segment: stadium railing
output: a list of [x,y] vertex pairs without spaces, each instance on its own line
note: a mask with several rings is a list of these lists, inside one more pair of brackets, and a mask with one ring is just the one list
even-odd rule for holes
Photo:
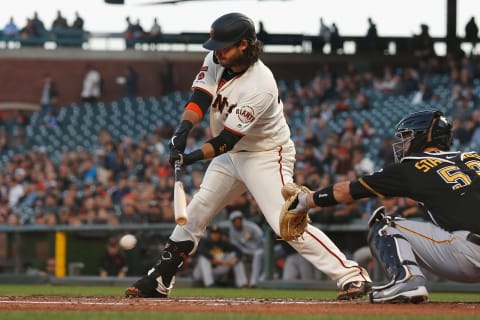
[[[209,37],[209,33],[195,32],[165,33],[157,38],[146,36],[135,39],[125,39],[125,32],[93,32],[69,29],[54,29],[47,31],[39,37],[9,37],[2,35],[0,39],[1,47],[15,49],[23,47],[42,47],[50,49],[69,47],[82,48],[86,50],[115,50],[129,48],[148,50],[195,51]],[[336,54],[369,54],[373,52],[389,55],[412,54],[415,41],[414,37],[378,37],[375,43],[376,48],[372,50],[368,46],[366,38],[362,36],[347,36],[340,36],[340,47]],[[315,47],[318,40],[318,35],[273,33],[263,40],[267,48],[276,48],[284,52],[299,52],[303,53],[318,52]],[[446,37],[431,37],[435,44],[446,45],[447,41]],[[459,44],[464,45],[470,42],[458,37]]]

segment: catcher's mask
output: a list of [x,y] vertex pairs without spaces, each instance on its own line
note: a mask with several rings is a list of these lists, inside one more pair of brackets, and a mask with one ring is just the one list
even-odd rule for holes
[[252,20],[243,14],[234,12],[235,13],[226,14],[216,19],[211,26],[210,37],[203,45],[203,47],[209,50],[220,50],[233,45],[241,40],[245,39],[254,41],[256,38],[255,26]]
[[394,152],[395,162],[400,162],[404,157],[414,153],[421,152],[428,147],[436,147],[444,151],[448,151],[451,145],[453,136],[452,129],[452,124],[447,120],[442,112],[438,110],[426,110],[413,113],[403,118],[395,127],[395,136],[400,140],[392,144]]

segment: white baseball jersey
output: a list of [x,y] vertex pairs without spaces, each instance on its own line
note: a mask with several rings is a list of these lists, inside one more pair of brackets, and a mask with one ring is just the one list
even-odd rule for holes
[[[251,66],[243,73],[225,82],[222,76],[225,68],[213,62],[213,53],[208,53],[201,69],[193,83],[193,88],[207,92],[214,97],[210,110],[210,123],[213,135],[218,135],[224,128],[243,136],[230,152],[221,154],[212,159],[208,167],[199,190],[193,196],[187,207],[188,223],[182,226],[177,225],[170,237],[174,242],[192,240],[197,243],[204,233],[206,227],[219,212],[244,192],[249,191],[256,201],[262,213],[275,233],[279,234],[279,224],[280,214],[284,201],[281,191],[283,185],[292,181],[295,158],[295,148],[290,136],[290,130],[283,113],[283,106],[278,97],[278,88],[271,72],[260,60]],[[349,260],[323,232],[310,224],[301,239],[288,243],[317,268],[336,281],[340,288],[350,281],[371,281],[366,271],[355,262]]]
[[217,136],[223,128],[244,136],[233,148],[231,152],[242,151],[254,151],[271,150],[287,143],[290,138],[290,131],[283,114],[283,105],[278,96],[278,89],[271,71],[261,61],[257,62],[246,71],[222,85],[220,81],[225,68],[213,61],[213,51],[206,56],[202,67],[193,83],[193,88],[208,92],[214,97],[210,110],[210,124],[213,136]]

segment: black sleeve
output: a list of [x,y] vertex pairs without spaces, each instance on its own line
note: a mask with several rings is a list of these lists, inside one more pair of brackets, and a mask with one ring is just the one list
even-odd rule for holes
[[236,134],[230,131],[223,129],[218,136],[213,138],[208,141],[213,147],[215,151],[215,156],[227,152],[233,148],[234,146],[243,136],[239,135]]
[[190,101],[196,103],[201,109],[204,114],[207,112],[212,102],[212,96],[206,92],[198,89],[194,89],[193,93],[190,99]]
[[350,194],[354,200],[360,199],[364,198],[375,197],[378,195],[368,189],[358,180],[350,182]]
[[[399,164],[394,164],[386,167],[380,171],[374,173],[363,177],[358,180],[364,188],[379,197],[390,196],[397,196],[401,197],[404,196],[411,197],[410,174],[409,175],[411,169],[410,165],[405,163],[401,163]],[[355,191],[362,195],[364,191],[356,188],[355,184],[353,187]]]

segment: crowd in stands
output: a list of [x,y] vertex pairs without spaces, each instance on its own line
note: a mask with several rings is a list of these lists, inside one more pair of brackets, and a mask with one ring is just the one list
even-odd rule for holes
[[[444,59],[432,57],[408,67],[386,66],[380,74],[372,70],[360,70],[351,64],[335,71],[327,64],[309,81],[279,81],[279,90],[297,149],[297,159],[294,175],[296,182],[314,189],[345,179],[351,179],[370,173],[393,161],[392,146],[392,128],[382,132],[368,117],[361,122],[350,115],[356,112],[382,111],[382,101],[401,96],[409,111],[419,110],[433,105],[442,106],[455,125],[455,145],[468,149],[480,147],[480,64],[475,55],[459,57],[449,56]],[[28,146],[27,137],[20,134],[29,125],[46,126],[52,123],[45,121],[52,110],[69,106],[44,106],[36,117],[27,112],[0,113],[0,156],[2,163],[0,174],[0,223],[4,225],[64,225],[173,223],[173,171],[168,161],[168,142],[176,125],[168,122],[159,123],[155,130],[140,137],[127,137],[117,140],[105,128],[98,132],[92,150],[71,150],[64,153],[60,159],[53,159],[43,147],[16,152],[18,145]],[[314,223],[357,223],[365,225],[370,213],[381,203],[377,200],[370,199],[312,212],[311,218]],[[232,212],[240,212],[245,220],[256,222],[263,230],[267,226],[255,201],[247,192],[227,206],[214,223],[228,222]],[[198,189],[208,162],[203,161],[185,169],[184,182],[189,197]],[[192,130],[186,152],[196,149],[200,142],[210,137],[209,129],[201,124]],[[400,199],[398,203],[404,212],[420,215],[408,199]],[[330,125],[341,122],[339,131]],[[373,140],[381,140],[382,144],[373,146]],[[288,250],[283,249],[283,260],[288,256]]]
[[[50,27],[45,24],[36,11],[32,13],[32,17],[28,17],[23,25],[17,23],[12,16],[0,32],[2,39],[8,41],[20,41],[22,45],[31,46],[43,45],[46,38],[56,41],[58,46],[80,46],[86,41],[84,25],[84,21],[79,12],[75,12],[75,18],[69,23],[60,10],[57,10],[57,14]],[[135,48],[136,44],[149,44],[152,50],[165,39],[161,25],[155,16],[149,29],[143,27],[139,18],[134,20],[129,16],[125,18],[126,28],[121,31],[125,40],[126,48]],[[319,32],[314,36],[306,36],[311,42],[312,52],[318,53],[343,54],[345,37],[340,34],[338,26],[334,21],[329,27],[324,20],[321,16]],[[412,53],[420,58],[427,58],[434,55],[434,41],[429,32],[429,26],[421,23],[419,32],[412,35],[411,41],[406,44],[396,43],[402,53]],[[388,43],[379,34],[376,24],[372,17],[367,17],[367,29],[362,39],[356,39],[356,53],[382,53],[388,50]],[[471,17],[464,28],[464,37],[459,37],[458,46],[461,41],[469,43],[471,47],[469,54],[474,54],[479,39],[478,34],[479,29],[474,17]],[[264,22],[260,21],[257,32],[259,39],[268,45],[272,35],[265,30]],[[180,38],[182,43],[189,41],[188,38]],[[328,51],[325,50],[326,45],[330,45]]]
[[142,27],[140,19],[137,19],[134,23],[129,16],[126,19],[127,26],[124,34],[126,44],[126,48],[133,48],[136,43],[143,43],[158,44],[162,39],[163,34],[161,25],[159,23],[157,18],[153,18],[153,23],[150,29],[146,30]]
[[[371,104],[370,99],[376,96],[403,96],[409,98],[412,111],[428,102],[449,106],[446,114],[452,118],[455,126],[455,143],[464,146],[480,146],[480,115],[478,89],[479,65],[475,58],[464,57],[458,60],[450,57],[443,65],[437,58],[430,59],[427,64],[400,69],[388,65],[381,76],[371,71],[359,71],[353,66],[348,66],[345,71],[332,71],[327,64],[312,80],[305,83],[279,81],[279,87],[284,104],[285,113],[292,129],[292,136],[297,148],[297,159],[294,175],[297,183],[316,189],[333,182],[370,173],[393,160],[390,132],[379,133],[368,119],[359,124],[348,114],[353,111],[382,108]],[[42,148],[13,154],[0,171],[0,221],[4,224],[72,224],[173,222],[172,200],[173,180],[172,169],[168,162],[168,139],[172,136],[173,125],[166,122],[142,137],[127,137],[120,141],[114,140],[106,129],[99,131],[94,150],[65,152],[57,164]],[[24,136],[22,141],[15,133],[30,124],[29,113],[19,112],[9,118],[1,117],[1,148],[3,156],[20,144],[28,144]],[[333,223],[346,223],[358,219],[366,219],[373,204],[371,200],[350,206],[338,207],[328,214],[312,215],[314,222]],[[246,194],[227,207],[225,214],[220,219],[228,218],[228,212],[239,210],[249,219],[262,225],[263,218],[250,194]],[[207,161],[186,169],[185,186],[191,195],[198,189]],[[193,149],[210,134],[209,129],[199,125],[193,131],[186,152]],[[438,95],[438,89],[432,80],[436,75],[446,80],[438,86],[451,93],[447,95]],[[341,131],[333,130],[329,123],[339,118],[343,119]],[[380,139],[384,142],[375,150],[368,148],[372,139]],[[44,121],[34,125],[47,125]]]
[[44,38],[48,30],[55,31],[62,31],[66,30],[79,31],[84,32],[84,21],[78,12],[75,12],[75,19],[69,24],[66,18],[62,14],[62,12],[58,9],[56,18],[53,21],[49,30],[36,11],[34,12],[32,17],[28,17],[24,25],[20,25],[16,23],[13,17],[10,17],[9,21],[5,25],[2,31],[2,35],[5,40],[30,39]]

